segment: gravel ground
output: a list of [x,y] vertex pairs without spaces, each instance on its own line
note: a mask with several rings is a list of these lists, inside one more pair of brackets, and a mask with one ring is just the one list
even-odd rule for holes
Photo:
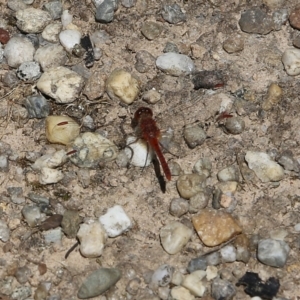
[[[80,77],[61,100],[44,92],[37,78],[28,79],[18,64],[13,66],[5,49],[5,33],[0,32],[0,119],[0,217],[0,299],[77,299],[79,287],[89,274],[100,268],[116,268],[122,272],[121,278],[109,283],[109,291],[92,299],[179,299],[251,299],[252,295],[265,299],[300,299],[300,221],[299,208],[300,136],[298,116],[300,60],[299,48],[300,11],[295,0],[233,1],[186,1],[171,3],[174,15],[168,17],[165,4],[155,0],[124,0],[119,3],[106,1],[113,9],[105,11],[98,2],[66,1],[61,6],[73,16],[72,28],[90,36],[94,43],[96,60],[87,69],[85,60],[71,52],[55,56],[55,64],[72,70]],[[146,167],[122,166],[121,159],[98,163],[90,168],[78,167],[69,160],[76,152],[63,156],[67,159],[46,172],[56,171],[55,178],[62,177],[55,183],[41,180],[41,170],[32,165],[42,155],[75,150],[71,143],[50,143],[45,117],[49,115],[70,116],[75,122],[55,121],[61,125],[83,132],[99,132],[114,142],[121,154],[125,146],[127,136],[133,133],[131,121],[136,110],[142,106],[150,107],[163,134],[171,127],[175,135],[168,151],[163,151],[172,173],[172,181],[167,181],[165,194],[152,164]],[[83,245],[93,248],[103,227],[95,233],[82,233],[92,240],[84,241],[77,233],[79,224],[92,224],[116,205],[121,205],[131,223],[115,237],[103,232],[103,248],[95,254],[84,254]],[[47,1],[14,1],[0,0],[0,25],[11,38],[21,33],[26,36],[30,31],[21,27],[20,10],[29,8],[44,9]],[[108,80],[115,69],[122,69],[132,75],[131,89],[138,87],[130,105],[109,89]],[[167,52],[176,52],[191,58],[193,66],[188,72],[183,65],[177,75],[157,65],[156,58]],[[174,255],[165,250],[176,243],[171,236],[180,239],[188,233],[171,232],[167,247],[162,242],[162,228],[177,220],[191,236]],[[191,286],[204,286],[203,296],[177,279],[189,276],[191,259],[205,259],[204,276]],[[243,276],[248,272],[257,273],[264,283],[272,276],[281,285],[259,294]],[[41,94],[45,95],[44,112],[36,118],[31,115],[27,97]],[[62,29],[60,19],[43,16],[45,23],[42,28],[31,34],[41,42],[34,50],[51,45],[40,37],[46,25],[57,24],[58,34]],[[229,233],[226,238],[209,243],[201,232],[208,222],[208,238],[212,239],[227,226]],[[152,273],[163,265],[168,265],[166,283],[158,283]],[[273,261],[261,257],[260,247],[266,242],[277,246],[266,251],[268,256],[277,253]],[[45,220],[52,215],[60,215],[72,224],[69,229],[57,218],[49,225]],[[54,49],[39,62],[44,76],[49,70],[45,64],[50,62]],[[223,212],[235,221],[235,225],[217,225]],[[183,189],[179,183],[182,175],[194,173],[203,179],[186,179]],[[183,195],[192,190],[192,195],[202,191],[204,202]],[[185,128],[194,128],[201,137],[189,138]],[[209,215],[207,222],[197,227],[201,213]],[[215,262],[206,259],[208,254],[221,255]],[[219,212],[217,221],[210,223],[211,212]],[[199,167],[199,161],[211,162],[211,167]],[[78,238],[81,245],[76,247],[65,257]],[[219,172],[224,169],[228,171],[224,178]],[[74,213],[68,220],[66,212]],[[225,247],[230,255],[221,252]],[[240,247],[243,256],[236,254]],[[100,39],[93,38],[99,32]],[[175,294],[182,287],[181,293]]]

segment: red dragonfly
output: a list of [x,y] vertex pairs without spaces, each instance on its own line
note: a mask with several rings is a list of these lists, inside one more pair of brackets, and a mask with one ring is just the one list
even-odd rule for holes
[[171,172],[167,163],[164,157],[159,144],[159,140],[161,136],[160,130],[157,125],[155,120],[153,118],[153,113],[151,109],[147,107],[139,107],[135,113],[132,121],[132,125],[136,132],[137,137],[141,138],[146,141],[149,146],[153,149],[157,156],[159,160],[167,180],[171,181]]

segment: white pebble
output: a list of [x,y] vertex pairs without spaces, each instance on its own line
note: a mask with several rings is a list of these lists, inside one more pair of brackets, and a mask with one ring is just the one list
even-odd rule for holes
[[206,288],[205,283],[201,280],[206,276],[206,272],[202,270],[198,270],[193,272],[192,273],[185,276],[183,281],[181,285],[186,288],[194,295],[198,297],[202,297],[204,294],[206,290]]
[[59,150],[51,154],[46,154],[36,159],[35,163],[31,167],[35,170],[40,170],[45,167],[51,168],[55,168],[60,166],[63,165],[67,160],[66,150]]
[[284,177],[284,170],[277,162],[273,161],[269,155],[265,153],[261,152],[258,152],[248,151],[245,156],[245,160],[246,160],[250,169],[254,171],[256,175],[262,182],[279,181],[283,179]]
[[32,43],[26,38],[22,36],[15,36],[10,39],[6,45],[4,49],[4,55],[7,60],[8,65],[11,67],[16,68],[24,62],[31,61],[33,61],[33,57],[35,50],[35,49]]
[[299,223],[295,225],[294,228],[295,231],[300,232],[300,223]]
[[37,87],[40,91],[49,96],[55,99],[57,103],[69,103],[74,101],[78,96],[85,82],[83,78],[75,72],[65,67],[59,67],[55,67],[48,70],[41,76],[37,83]]
[[159,56],[156,61],[156,66],[163,71],[168,74],[175,76],[186,75],[191,74],[195,67],[193,61],[188,56],[181,54],[169,52]]
[[47,41],[53,43],[57,43],[59,40],[59,34],[62,28],[62,25],[58,23],[52,23],[48,25],[47,25],[43,31],[42,33],[42,37]]
[[284,65],[286,71],[288,75],[292,75],[292,76],[300,74],[300,49],[292,48],[285,50],[282,57],[282,61]]
[[30,62],[24,62],[19,66],[17,70],[17,77],[24,81],[33,81],[38,79],[41,75],[40,67],[38,62],[32,61]]
[[22,214],[24,217],[27,223],[30,227],[35,227],[39,222],[42,216],[40,209],[37,205],[25,205],[22,210]]
[[10,235],[10,231],[6,223],[2,220],[0,220],[0,240],[3,242],[7,242],[9,239]]
[[171,289],[171,294],[172,298],[170,299],[177,300],[194,300],[195,298],[190,292],[189,290],[181,286],[176,286]]
[[220,254],[223,262],[232,262],[236,261],[236,248],[234,246],[230,245],[226,245],[220,250]]
[[134,137],[131,136],[127,138],[126,143],[126,148],[124,149],[125,153],[130,161],[130,164],[137,167],[144,167],[149,166],[153,158],[153,153],[152,148],[149,148],[144,140]]
[[132,223],[122,207],[123,206],[117,205],[115,205],[115,206],[107,210],[107,213],[99,217],[99,220],[105,229],[109,237],[115,237],[121,235],[122,233],[127,231],[132,227]]
[[48,167],[44,167],[41,169],[41,173],[39,176],[39,181],[42,185],[56,183],[60,181],[64,178],[62,171],[56,169],[46,168]]
[[60,42],[65,49],[69,52],[72,52],[72,50],[76,44],[80,44],[81,34],[79,31],[75,30],[68,29],[61,32],[60,31],[59,38]]
[[170,254],[175,254],[179,252],[187,243],[191,237],[193,232],[192,230],[183,224],[177,221],[173,221],[168,223],[168,224],[161,228],[160,233],[160,235],[161,243],[165,251]]
[[69,12],[68,10],[64,10],[61,17],[61,21],[64,28],[65,27],[71,23],[72,23],[73,19],[73,17]]
[[77,236],[80,242],[80,251],[82,255],[89,258],[93,258],[101,256],[107,239],[107,236],[105,230],[101,224],[100,222],[94,222],[90,224],[81,224]]
[[155,287],[162,286],[160,287],[166,286],[171,282],[172,276],[174,270],[173,269],[170,265],[166,264],[165,264],[163,265],[162,265],[155,270],[151,278],[151,284]]

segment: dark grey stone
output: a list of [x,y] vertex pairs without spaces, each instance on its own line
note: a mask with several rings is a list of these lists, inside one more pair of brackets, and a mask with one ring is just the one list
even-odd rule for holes
[[50,112],[50,107],[48,101],[41,95],[34,95],[27,97],[27,99],[25,101],[25,106],[28,112],[29,119],[30,118],[44,118],[48,116]]
[[164,5],[162,12],[162,15],[163,19],[172,24],[176,24],[181,22],[185,22],[186,20],[186,16],[182,11],[179,5],[177,4],[173,4],[169,5]]

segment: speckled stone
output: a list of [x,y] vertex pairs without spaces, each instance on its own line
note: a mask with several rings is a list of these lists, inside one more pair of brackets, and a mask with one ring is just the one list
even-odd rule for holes
[[236,235],[242,232],[241,228],[234,219],[231,215],[225,212],[212,210],[208,209],[205,209],[197,215],[192,218],[193,225],[203,243],[207,246],[211,247],[219,245],[222,243],[227,241]]
[[161,33],[163,29],[163,27],[159,24],[155,22],[148,21],[143,24],[141,30],[142,34],[149,40],[152,40],[158,37]]

